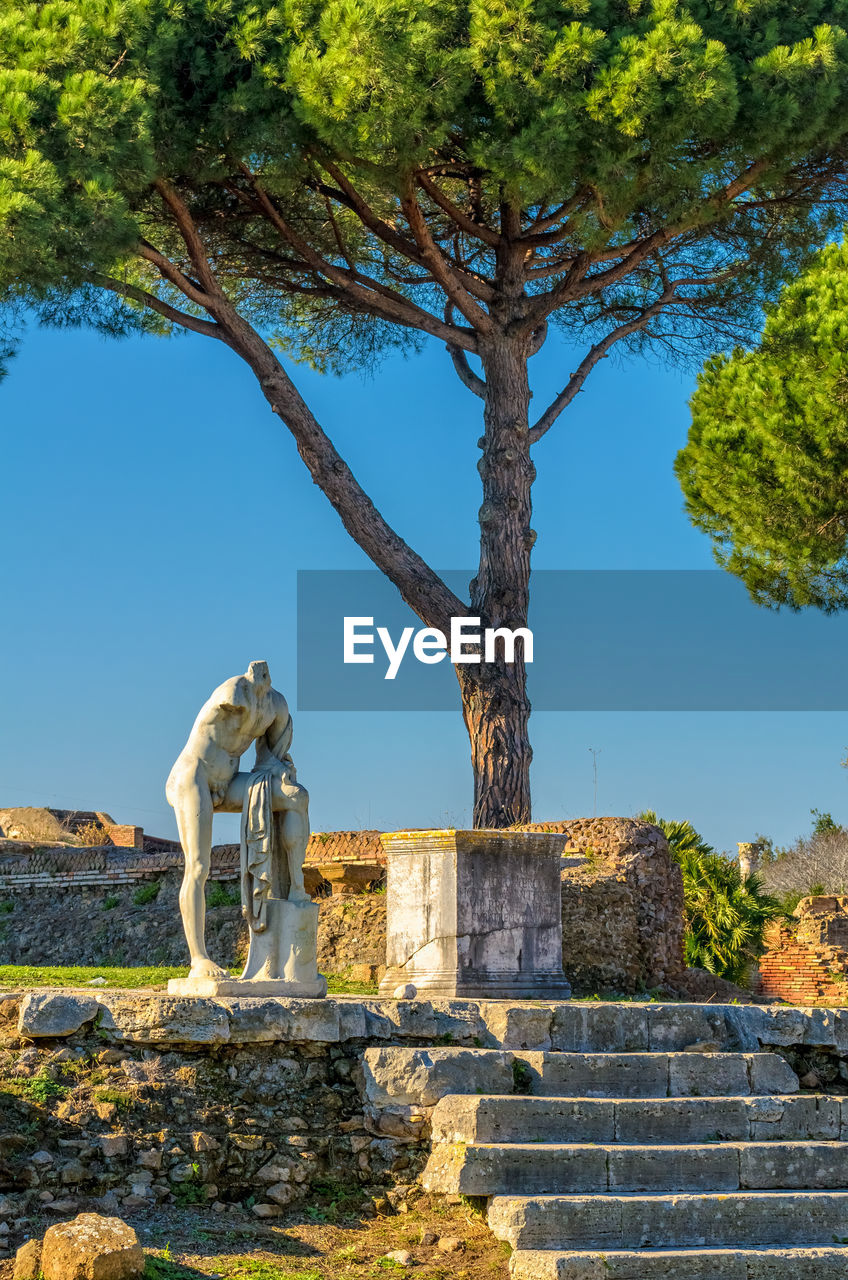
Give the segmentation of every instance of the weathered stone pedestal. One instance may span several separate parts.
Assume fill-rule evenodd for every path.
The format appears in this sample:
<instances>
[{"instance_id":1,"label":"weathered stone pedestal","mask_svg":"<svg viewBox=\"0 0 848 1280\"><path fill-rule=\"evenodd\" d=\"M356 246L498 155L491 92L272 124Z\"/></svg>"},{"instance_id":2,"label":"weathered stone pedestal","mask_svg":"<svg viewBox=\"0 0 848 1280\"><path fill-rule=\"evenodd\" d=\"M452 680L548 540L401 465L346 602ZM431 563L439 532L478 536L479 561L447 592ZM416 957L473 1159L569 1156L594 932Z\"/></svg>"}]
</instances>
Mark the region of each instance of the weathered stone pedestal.
<instances>
[{"instance_id":1,"label":"weathered stone pedestal","mask_svg":"<svg viewBox=\"0 0 848 1280\"><path fill-rule=\"evenodd\" d=\"M311 902L296 902L271 898L266 903L267 929L260 933L251 931L249 953L245 968L240 978L223 978L191 976L184 979L171 979L168 984L168 994L203 996L239 996L324 997L327 992L326 977L317 973L317 931L319 907Z\"/></svg>"},{"instance_id":2,"label":"weathered stone pedestal","mask_svg":"<svg viewBox=\"0 0 848 1280\"><path fill-rule=\"evenodd\" d=\"M568 999L571 989L562 971L562 941L560 857L566 841L565 835L491 830L437 830L390 833L380 837L387 853L387 972L380 986L380 995L391 995L398 986L412 984L421 994L494 999Z\"/></svg>"}]
</instances>

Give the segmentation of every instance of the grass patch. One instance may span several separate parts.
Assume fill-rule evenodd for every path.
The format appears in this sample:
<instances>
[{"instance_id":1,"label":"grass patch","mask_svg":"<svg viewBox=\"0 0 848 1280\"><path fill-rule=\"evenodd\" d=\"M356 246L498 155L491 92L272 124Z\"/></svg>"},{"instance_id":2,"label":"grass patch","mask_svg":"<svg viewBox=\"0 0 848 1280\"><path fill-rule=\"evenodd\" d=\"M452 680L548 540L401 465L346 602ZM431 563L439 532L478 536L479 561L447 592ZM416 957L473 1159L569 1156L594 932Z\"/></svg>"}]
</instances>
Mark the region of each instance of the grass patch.
<instances>
[{"instance_id":1,"label":"grass patch","mask_svg":"<svg viewBox=\"0 0 848 1280\"><path fill-rule=\"evenodd\" d=\"M107 987L128 989L143 988L163 988L170 979L186 977L189 971L187 966L147 966L137 967L105 966L52 966L0 965L0 988L63 987L84 987L96 978L105 978ZM329 994L376 995L377 984L351 981L342 976L328 975Z\"/></svg>"},{"instance_id":2,"label":"grass patch","mask_svg":"<svg viewBox=\"0 0 848 1280\"><path fill-rule=\"evenodd\" d=\"M357 982L348 978L342 974L327 974L328 994L335 995L363 995L372 996L378 994L378 984L374 983Z\"/></svg>"},{"instance_id":3,"label":"grass patch","mask_svg":"<svg viewBox=\"0 0 848 1280\"><path fill-rule=\"evenodd\" d=\"M3 1092L12 1094L31 1102L44 1106L53 1099L60 1099L66 1097L69 1091L69 1087L58 1083L43 1073L32 1078L24 1079L3 1080L0 1086Z\"/></svg>"},{"instance_id":4,"label":"grass patch","mask_svg":"<svg viewBox=\"0 0 848 1280\"><path fill-rule=\"evenodd\" d=\"M172 1259L169 1247L159 1255L148 1254L145 1260L144 1280L196 1280L202 1274L194 1269L181 1264Z\"/></svg>"},{"instance_id":5,"label":"grass patch","mask_svg":"<svg viewBox=\"0 0 848 1280\"><path fill-rule=\"evenodd\" d=\"M312 1183L312 1200L305 1210L306 1215L312 1222L337 1222L360 1208L363 1202L363 1193L358 1183L340 1179L328 1178Z\"/></svg>"},{"instance_id":6,"label":"grass patch","mask_svg":"<svg viewBox=\"0 0 848 1280\"><path fill-rule=\"evenodd\" d=\"M96 967L70 966L32 966L0 965L0 988L15 987L84 986L96 978L105 978L107 986L124 988L161 987L171 978L184 977L188 974L188 967L139 967L135 968L108 966Z\"/></svg>"},{"instance_id":7,"label":"grass patch","mask_svg":"<svg viewBox=\"0 0 848 1280\"><path fill-rule=\"evenodd\" d=\"M203 1186L191 1181L187 1181L182 1183L174 1184L171 1189L178 1207L185 1208L205 1204L207 1199Z\"/></svg>"},{"instance_id":8,"label":"grass patch","mask_svg":"<svg viewBox=\"0 0 848 1280\"><path fill-rule=\"evenodd\" d=\"M228 1276L249 1278L249 1280L322 1280L321 1274L313 1270L296 1272L282 1268L274 1263L264 1260L245 1257L219 1259L221 1271Z\"/></svg>"},{"instance_id":9,"label":"grass patch","mask_svg":"<svg viewBox=\"0 0 848 1280\"><path fill-rule=\"evenodd\" d=\"M130 1109L133 1103L133 1099L132 1095L124 1091L115 1088L105 1087L95 1089L93 1096L96 1102L107 1103L114 1104L119 1111L126 1111Z\"/></svg>"}]
</instances>

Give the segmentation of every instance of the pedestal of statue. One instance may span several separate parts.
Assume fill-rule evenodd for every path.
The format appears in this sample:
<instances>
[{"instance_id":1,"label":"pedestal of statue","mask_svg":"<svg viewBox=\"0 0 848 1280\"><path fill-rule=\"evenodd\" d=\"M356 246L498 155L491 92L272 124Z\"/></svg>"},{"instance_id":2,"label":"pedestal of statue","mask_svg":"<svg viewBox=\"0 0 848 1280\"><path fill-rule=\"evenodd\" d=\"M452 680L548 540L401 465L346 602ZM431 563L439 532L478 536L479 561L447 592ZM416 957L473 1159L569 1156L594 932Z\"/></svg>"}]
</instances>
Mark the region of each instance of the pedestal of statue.
<instances>
[{"instance_id":1,"label":"pedestal of statue","mask_svg":"<svg viewBox=\"0 0 848 1280\"><path fill-rule=\"evenodd\" d=\"M241 977L213 977L193 976L168 981L168 992L175 995L256 997L269 996L322 998L327 994L327 979L317 971L317 932L319 908L315 903L269 898L265 905L267 927L261 932L251 931L247 962Z\"/></svg>"},{"instance_id":2,"label":"pedestal of statue","mask_svg":"<svg viewBox=\"0 0 848 1280\"><path fill-rule=\"evenodd\" d=\"M398 987L412 984L419 994L495 999L568 999L572 990L562 971L561 855L567 840L564 834L487 830L403 831L380 836L387 854L387 971L380 985L380 995L392 995Z\"/></svg>"}]
</instances>

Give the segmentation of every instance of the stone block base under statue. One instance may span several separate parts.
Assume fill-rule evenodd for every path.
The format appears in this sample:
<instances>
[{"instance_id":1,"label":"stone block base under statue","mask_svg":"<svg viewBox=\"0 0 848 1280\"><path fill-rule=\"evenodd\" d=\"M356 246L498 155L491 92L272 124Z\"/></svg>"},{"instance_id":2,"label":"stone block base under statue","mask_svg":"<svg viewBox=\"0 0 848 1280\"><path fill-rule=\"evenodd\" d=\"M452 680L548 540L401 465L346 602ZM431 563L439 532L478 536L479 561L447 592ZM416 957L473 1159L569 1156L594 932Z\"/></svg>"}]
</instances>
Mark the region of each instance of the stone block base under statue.
<instances>
[{"instance_id":1,"label":"stone block base under statue","mask_svg":"<svg viewBox=\"0 0 848 1280\"><path fill-rule=\"evenodd\" d=\"M326 978L317 973L317 946L318 906L310 902L298 902L272 898L267 900L267 928L261 933L251 931L249 952L244 971L239 978L230 977L194 976L168 981L168 993L173 995L214 996L258 996L324 997L327 991Z\"/></svg>"}]
</instances>

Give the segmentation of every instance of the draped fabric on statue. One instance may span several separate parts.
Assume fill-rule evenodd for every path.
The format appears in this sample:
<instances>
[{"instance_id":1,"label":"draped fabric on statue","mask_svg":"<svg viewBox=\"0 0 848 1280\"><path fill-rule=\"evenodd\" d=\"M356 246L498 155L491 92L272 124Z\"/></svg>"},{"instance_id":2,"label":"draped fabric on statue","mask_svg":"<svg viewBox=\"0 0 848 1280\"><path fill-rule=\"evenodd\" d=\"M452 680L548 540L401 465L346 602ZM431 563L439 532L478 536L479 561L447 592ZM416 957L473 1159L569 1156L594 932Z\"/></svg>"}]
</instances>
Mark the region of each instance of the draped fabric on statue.
<instances>
[{"instance_id":1,"label":"draped fabric on statue","mask_svg":"<svg viewBox=\"0 0 848 1280\"><path fill-rule=\"evenodd\" d=\"M249 777L242 810L241 834L242 909L252 932L263 932L267 926L267 902L270 897L287 899L290 883L289 869L284 852L282 825L285 818L285 812L273 812L274 783L293 779L294 767L288 752L292 736L292 724L290 716L276 743L269 744L265 738L258 741L254 768Z\"/></svg>"}]
</instances>

